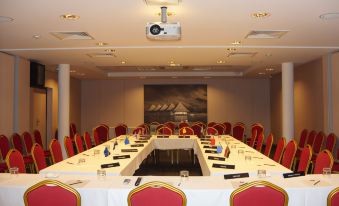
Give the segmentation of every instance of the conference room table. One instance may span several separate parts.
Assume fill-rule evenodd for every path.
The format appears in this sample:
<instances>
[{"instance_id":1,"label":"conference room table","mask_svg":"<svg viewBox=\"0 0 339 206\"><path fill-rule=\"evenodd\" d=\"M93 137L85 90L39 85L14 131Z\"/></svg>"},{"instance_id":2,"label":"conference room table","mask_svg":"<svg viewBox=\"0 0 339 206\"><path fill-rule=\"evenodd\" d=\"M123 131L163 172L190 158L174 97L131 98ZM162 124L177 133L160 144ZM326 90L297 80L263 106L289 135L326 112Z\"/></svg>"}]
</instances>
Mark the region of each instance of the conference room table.
<instances>
[{"instance_id":1,"label":"conference room table","mask_svg":"<svg viewBox=\"0 0 339 206\"><path fill-rule=\"evenodd\" d=\"M231 179L225 180L223 176L190 176L187 180L183 180L178 176L144 176L140 184L152 181L162 181L177 187L185 193L187 201L187 206L229 206L229 199L232 192L241 185L256 180L263 180L271 182L283 188L287 193L289 197L289 206L326 206L326 198L330 191L339 186L339 174L333 174L329 175L310 175L285 179L281 176L274 176L261 178L257 177L252 177L237 179ZM24 206L23 198L24 192L31 186L45 179L52 179L60 181L73 187L80 193L82 206L128 206L127 198L130 191L135 188L134 184L137 178L134 176L112 176L100 177L88 175L68 175L60 174L56 176L51 176L44 174L22 174L14 175L3 173L0 176L0 206ZM132 181L128 184L123 184L126 178Z\"/></svg>"},{"instance_id":2,"label":"conference room table","mask_svg":"<svg viewBox=\"0 0 339 206\"><path fill-rule=\"evenodd\" d=\"M186 135L152 135L146 141L133 136L122 136L110 140L89 150L83 152L44 169L39 172L42 174L54 173L61 174L96 175L98 169L101 169L101 165L106 164L117 164L113 167L105 168L106 176L132 176L141 164L154 149L165 150L188 149L192 149L196 155L200 164L203 176L218 176L226 174L242 173L247 172L251 177L256 176L258 170L266 170L267 174L272 176L290 172L291 171L252 148L230 136L221 136L209 137L215 139L215 145L210 145L210 139L200 139L194 135L190 136ZM228 158L224 158L224 151L228 146L230 153ZM110 155L106 156L104 154L105 147L109 148ZM223 149L219 154L215 148L217 144ZM128 138L129 143L125 144L125 138ZM227 166L234 166L234 168L224 168ZM126 155L130 156L125 159L121 159ZM115 141L118 145L114 147Z\"/></svg>"}]
</instances>

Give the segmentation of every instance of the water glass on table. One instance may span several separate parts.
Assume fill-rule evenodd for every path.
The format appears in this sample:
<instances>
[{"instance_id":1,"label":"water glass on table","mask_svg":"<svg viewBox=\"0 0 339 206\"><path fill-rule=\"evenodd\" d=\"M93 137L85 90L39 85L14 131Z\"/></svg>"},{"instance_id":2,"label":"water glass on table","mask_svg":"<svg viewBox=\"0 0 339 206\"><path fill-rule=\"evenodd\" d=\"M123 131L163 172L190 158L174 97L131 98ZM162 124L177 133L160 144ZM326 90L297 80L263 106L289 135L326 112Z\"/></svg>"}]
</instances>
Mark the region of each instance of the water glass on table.
<instances>
[{"instance_id":1,"label":"water glass on table","mask_svg":"<svg viewBox=\"0 0 339 206\"><path fill-rule=\"evenodd\" d=\"M324 170L322 171L323 173L322 174L327 177L331 175L331 168L326 168L328 167L322 169Z\"/></svg>"},{"instance_id":2,"label":"water glass on table","mask_svg":"<svg viewBox=\"0 0 339 206\"><path fill-rule=\"evenodd\" d=\"M18 171L19 171L18 167L12 167L8 169L10 170L9 171L11 175L16 176L18 175Z\"/></svg>"},{"instance_id":3,"label":"water glass on table","mask_svg":"<svg viewBox=\"0 0 339 206\"><path fill-rule=\"evenodd\" d=\"M97 178L100 180L105 180L106 176L106 170L102 169L98 169L97 172Z\"/></svg>"}]
</instances>

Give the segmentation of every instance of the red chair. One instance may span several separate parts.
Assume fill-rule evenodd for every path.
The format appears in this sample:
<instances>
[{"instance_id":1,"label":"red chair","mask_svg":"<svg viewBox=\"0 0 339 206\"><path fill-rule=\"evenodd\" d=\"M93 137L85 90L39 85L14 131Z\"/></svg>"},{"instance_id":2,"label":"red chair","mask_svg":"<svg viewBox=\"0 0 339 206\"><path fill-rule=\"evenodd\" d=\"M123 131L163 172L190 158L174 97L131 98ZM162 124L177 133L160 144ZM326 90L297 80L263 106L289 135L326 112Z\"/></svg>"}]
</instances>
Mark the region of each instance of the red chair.
<instances>
[{"instance_id":1,"label":"red chair","mask_svg":"<svg viewBox=\"0 0 339 206\"><path fill-rule=\"evenodd\" d=\"M75 143L76 148L78 153L80 153L84 151L83 143L82 138L77 132L74 137Z\"/></svg>"},{"instance_id":2,"label":"red chair","mask_svg":"<svg viewBox=\"0 0 339 206\"><path fill-rule=\"evenodd\" d=\"M26 132L25 131L22 135L23 138L26 151L27 154L30 154L33 144L33 139L31 135L29 134L31 133Z\"/></svg>"},{"instance_id":3,"label":"red chair","mask_svg":"<svg viewBox=\"0 0 339 206\"><path fill-rule=\"evenodd\" d=\"M290 140L287 144L283 155L282 157L281 164L285 167L289 169L291 169L293 164L294 159L297 148L297 144L295 140Z\"/></svg>"},{"instance_id":4,"label":"red chair","mask_svg":"<svg viewBox=\"0 0 339 206\"><path fill-rule=\"evenodd\" d=\"M115 132L115 136L118 137L122 135L126 135L128 130L128 127L124 124L120 124L118 125L114 128Z\"/></svg>"},{"instance_id":5,"label":"red chair","mask_svg":"<svg viewBox=\"0 0 339 206\"><path fill-rule=\"evenodd\" d=\"M201 138L203 134L203 130L202 126L201 126L198 124L194 124L191 126L191 130L192 128L194 132L194 135L198 136L198 138Z\"/></svg>"},{"instance_id":6,"label":"red chair","mask_svg":"<svg viewBox=\"0 0 339 206\"><path fill-rule=\"evenodd\" d=\"M144 135L145 134L144 130L145 132L145 128L141 127L136 127L138 128L134 128L132 132L132 134L137 134Z\"/></svg>"},{"instance_id":7,"label":"red chair","mask_svg":"<svg viewBox=\"0 0 339 206\"><path fill-rule=\"evenodd\" d=\"M302 131L300 135L298 146L298 148L296 154L296 158L299 158L302 150L304 147L306 142L308 131L309 130L306 129L302 130Z\"/></svg>"},{"instance_id":8,"label":"red chair","mask_svg":"<svg viewBox=\"0 0 339 206\"><path fill-rule=\"evenodd\" d=\"M334 162L332 169L333 172L338 173L339 173L339 147L337 151L337 156L335 161Z\"/></svg>"},{"instance_id":9,"label":"red chair","mask_svg":"<svg viewBox=\"0 0 339 206\"><path fill-rule=\"evenodd\" d=\"M150 129L149 125L148 125L145 123L142 124L137 127L145 128L144 129L144 134L150 134Z\"/></svg>"},{"instance_id":10,"label":"red chair","mask_svg":"<svg viewBox=\"0 0 339 206\"><path fill-rule=\"evenodd\" d=\"M40 131L38 130L34 130L33 134L35 142L38 143L42 148L43 146L43 145ZM51 154L49 150L44 150L44 153L45 157L50 159L51 158Z\"/></svg>"},{"instance_id":11,"label":"red chair","mask_svg":"<svg viewBox=\"0 0 339 206\"><path fill-rule=\"evenodd\" d=\"M24 194L24 198L25 206L42 206L46 205L51 206L80 206L81 204L80 194L73 188L68 185L58 181L54 180L45 180L38 183L28 188Z\"/></svg>"},{"instance_id":12,"label":"red chair","mask_svg":"<svg viewBox=\"0 0 339 206\"><path fill-rule=\"evenodd\" d=\"M39 171L47 167L46 161L45 158L43 149L39 144L35 143L32 148L31 152L34 162L35 168L37 173L39 173Z\"/></svg>"},{"instance_id":13,"label":"red chair","mask_svg":"<svg viewBox=\"0 0 339 206\"><path fill-rule=\"evenodd\" d=\"M315 160L316 158L316 157L320 151L321 147L322 147L323 141L325 137L325 134L323 132L319 132L316 136L315 141L314 139L313 148L312 146L313 151L312 160Z\"/></svg>"},{"instance_id":14,"label":"red chair","mask_svg":"<svg viewBox=\"0 0 339 206\"><path fill-rule=\"evenodd\" d=\"M240 141L244 142L244 137L245 127L243 123L236 123L233 128L232 135L233 133L233 137Z\"/></svg>"},{"instance_id":15,"label":"red chair","mask_svg":"<svg viewBox=\"0 0 339 206\"><path fill-rule=\"evenodd\" d=\"M224 122L223 124L225 128L224 134L227 135L231 135L232 126L230 122Z\"/></svg>"},{"instance_id":16,"label":"red chair","mask_svg":"<svg viewBox=\"0 0 339 206\"><path fill-rule=\"evenodd\" d=\"M218 131L219 130L217 130L213 127L207 127L206 133L208 134L206 135L218 135L219 134Z\"/></svg>"},{"instance_id":17,"label":"red chair","mask_svg":"<svg viewBox=\"0 0 339 206\"><path fill-rule=\"evenodd\" d=\"M172 130L172 132L175 131L176 127L175 123L171 122L167 122L163 124L168 127Z\"/></svg>"},{"instance_id":18,"label":"red chair","mask_svg":"<svg viewBox=\"0 0 339 206\"><path fill-rule=\"evenodd\" d=\"M307 143L305 144L311 145L309 146L313 147L314 140L317 134L316 131L312 130L309 134L307 138Z\"/></svg>"},{"instance_id":19,"label":"red chair","mask_svg":"<svg viewBox=\"0 0 339 206\"><path fill-rule=\"evenodd\" d=\"M32 172L33 168L34 167L32 167L34 163L32 156L33 155L24 155L23 143L22 142L20 135L16 133L13 133L11 140L14 147L16 149L22 154L24 159L25 165L27 165L30 169Z\"/></svg>"},{"instance_id":20,"label":"red chair","mask_svg":"<svg viewBox=\"0 0 339 206\"><path fill-rule=\"evenodd\" d=\"M92 148L92 144L90 134L87 132L85 132L83 137L84 139L85 145L87 150Z\"/></svg>"},{"instance_id":21,"label":"red chair","mask_svg":"<svg viewBox=\"0 0 339 206\"><path fill-rule=\"evenodd\" d=\"M186 197L184 193L180 190L176 188L171 185L161 182L149 182L134 189L129 193L128 198L128 206L182 206L186 206Z\"/></svg>"},{"instance_id":22,"label":"red chair","mask_svg":"<svg viewBox=\"0 0 339 206\"><path fill-rule=\"evenodd\" d=\"M70 137L73 141L75 135L77 132L76 125L74 123L70 123Z\"/></svg>"},{"instance_id":23,"label":"red chair","mask_svg":"<svg viewBox=\"0 0 339 206\"><path fill-rule=\"evenodd\" d=\"M186 122L180 122L178 126L179 128L179 130L184 127L190 127L190 125Z\"/></svg>"},{"instance_id":24,"label":"red chair","mask_svg":"<svg viewBox=\"0 0 339 206\"><path fill-rule=\"evenodd\" d=\"M179 130L179 135L194 135L194 130L192 128L188 127L184 127L180 129Z\"/></svg>"},{"instance_id":25,"label":"red chair","mask_svg":"<svg viewBox=\"0 0 339 206\"><path fill-rule=\"evenodd\" d=\"M108 141L109 137L109 127L106 125L102 124L100 125L95 128L94 129L94 135L93 135L95 140L96 145L98 145L107 141ZM96 141L97 139L98 141L97 143Z\"/></svg>"},{"instance_id":26,"label":"red chair","mask_svg":"<svg viewBox=\"0 0 339 206\"><path fill-rule=\"evenodd\" d=\"M156 134L159 135L172 135L172 131L169 127L164 126L160 127L158 130L157 128Z\"/></svg>"},{"instance_id":27,"label":"red chair","mask_svg":"<svg viewBox=\"0 0 339 206\"><path fill-rule=\"evenodd\" d=\"M0 150L1 154L0 155L4 158L6 158L6 156L10 149L10 144L8 138L4 135L0 135Z\"/></svg>"},{"instance_id":28,"label":"red chair","mask_svg":"<svg viewBox=\"0 0 339 206\"><path fill-rule=\"evenodd\" d=\"M278 163L280 163L281 158L283 153L286 141L284 137L281 137L278 141L276 148L276 149L273 159L275 161Z\"/></svg>"},{"instance_id":29,"label":"red chair","mask_svg":"<svg viewBox=\"0 0 339 206\"><path fill-rule=\"evenodd\" d=\"M268 157L270 156L270 154L273 142L273 135L271 132L267 138L265 147L264 154L265 155Z\"/></svg>"},{"instance_id":30,"label":"red chair","mask_svg":"<svg viewBox=\"0 0 339 206\"><path fill-rule=\"evenodd\" d=\"M54 139L52 139L49 145L49 150L50 148L53 164L57 163L63 160L62 152L61 147L61 146L58 140Z\"/></svg>"},{"instance_id":31,"label":"red chair","mask_svg":"<svg viewBox=\"0 0 339 206\"><path fill-rule=\"evenodd\" d=\"M326 149L328 150L332 153L334 149L336 144L336 140L337 138L335 134L334 133L330 133L327 137L326 139L325 148Z\"/></svg>"},{"instance_id":32,"label":"red chair","mask_svg":"<svg viewBox=\"0 0 339 206\"><path fill-rule=\"evenodd\" d=\"M24 160L22 155L19 151L15 149L11 149L8 153L6 157L6 163L8 168L15 167L17 167L19 173L26 173L25 165Z\"/></svg>"},{"instance_id":33,"label":"red chair","mask_svg":"<svg viewBox=\"0 0 339 206\"><path fill-rule=\"evenodd\" d=\"M300 156L299 162L297 170L297 172L305 172L305 174L307 174L311 159L312 155L312 149L310 145L306 145L302 150Z\"/></svg>"},{"instance_id":34,"label":"red chair","mask_svg":"<svg viewBox=\"0 0 339 206\"><path fill-rule=\"evenodd\" d=\"M322 151L318 154L318 155L316 159L313 173L316 174L322 174L323 170L323 168L331 168L332 170L333 162L334 162L332 154L327 150L326 149Z\"/></svg>"},{"instance_id":35,"label":"red chair","mask_svg":"<svg viewBox=\"0 0 339 206\"><path fill-rule=\"evenodd\" d=\"M64 144L66 152L68 157L71 157L75 155L75 153L73 148L72 139L71 141L70 137L66 136L64 138Z\"/></svg>"},{"instance_id":36,"label":"red chair","mask_svg":"<svg viewBox=\"0 0 339 206\"><path fill-rule=\"evenodd\" d=\"M255 182L248 183L232 192L230 198L230 206L259 206L257 205L264 206L287 206L288 202L288 196L285 190L269 182L263 181L253 181Z\"/></svg>"},{"instance_id":37,"label":"red chair","mask_svg":"<svg viewBox=\"0 0 339 206\"><path fill-rule=\"evenodd\" d=\"M262 132L258 137L257 141L256 150L259 152L261 152L264 139L264 135Z\"/></svg>"},{"instance_id":38,"label":"red chair","mask_svg":"<svg viewBox=\"0 0 339 206\"><path fill-rule=\"evenodd\" d=\"M338 187L334 189L329 193L327 200L327 206L338 206L339 204L339 187Z\"/></svg>"},{"instance_id":39,"label":"red chair","mask_svg":"<svg viewBox=\"0 0 339 206\"><path fill-rule=\"evenodd\" d=\"M225 132L225 128L223 124L216 124L212 127L215 128L217 130L219 135L223 135Z\"/></svg>"},{"instance_id":40,"label":"red chair","mask_svg":"<svg viewBox=\"0 0 339 206\"><path fill-rule=\"evenodd\" d=\"M261 134L257 134L257 130L252 130L251 134L251 138L247 141L247 143L250 147L254 148L256 140L257 140L257 137Z\"/></svg>"},{"instance_id":41,"label":"red chair","mask_svg":"<svg viewBox=\"0 0 339 206\"><path fill-rule=\"evenodd\" d=\"M205 123L201 122L197 121L199 122L196 122L192 123L192 125L196 124L203 128L204 129L208 128L207 127Z\"/></svg>"},{"instance_id":42,"label":"red chair","mask_svg":"<svg viewBox=\"0 0 339 206\"><path fill-rule=\"evenodd\" d=\"M207 125L207 127L212 127L218 123L214 122L209 122Z\"/></svg>"}]
</instances>

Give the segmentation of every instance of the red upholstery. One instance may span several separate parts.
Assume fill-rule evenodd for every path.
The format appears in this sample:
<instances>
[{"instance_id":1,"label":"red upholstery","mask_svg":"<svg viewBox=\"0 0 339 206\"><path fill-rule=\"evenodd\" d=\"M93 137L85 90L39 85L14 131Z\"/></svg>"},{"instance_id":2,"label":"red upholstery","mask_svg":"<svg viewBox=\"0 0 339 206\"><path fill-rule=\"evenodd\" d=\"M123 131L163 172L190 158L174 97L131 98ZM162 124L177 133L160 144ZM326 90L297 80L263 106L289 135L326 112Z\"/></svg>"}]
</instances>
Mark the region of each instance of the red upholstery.
<instances>
[{"instance_id":1,"label":"red upholstery","mask_svg":"<svg viewBox=\"0 0 339 206\"><path fill-rule=\"evenodd\" d=\"M270 133L267 138L265 147L264 156L265 154L268 158L270 155L270 154L273 142L273 135L274 134Z\"/></svg>"},{"instance_id":2,"label":"red upholstery","mask_svg":"<svg viewBox=\"0 0 339 206\"><path fill-rule=\"evenodd\" d=\"M73 141L75 135L77 132L76 125L74 123L70 123L70 137Z\"/></svg>"},{"instance_id":3,"label":"red upholstery","mask_svg":"<svg viewBox=\"0 0 339 206\"><path fill-rule=\"evenodd\" d=\"M11 141L12 139L12 144L14 148L18 150L21 154L24 154L23 144L21 138L21 136L17 133L13 133L12 137ZM29 149L28 153L30 151Z\"/></svg>"},{"instance_id":4,"label":"red upholstery","mask_svg":"<svg viewBox=\"0 0 339 206\"><path fill-rule=\"evenodd\" d=\"M41 135L39 130L34 130L33 134L34 136L35 142L42 146L43 147ZM49 150L44 150L45 157L51 157L51 154Z\"/></svg>"},{"instance_id":5,"label":"red upholstery","mask_svg":"<svg viewBox=\"0 0 339 206\"><path fill-rule=\"evenodd\" d=\"M314 139L313 148L312 146L314 154L318 154L319 153L323 143L324 137L325 139L325 134L323 132L319 132L316 136L315 141Z\"/></svg>"},{"instance_id":6,"label":"red upholstery","mask_svg":"<svg viewBox=\"0 0 339 206\"><path fill-rule=\"evenodd\" d=\"M159 128L156 133L159 135L172 135L172 131L169 127L163 126Z\"/></svg>"},{"instance_id":7,"label":"red upholstery","mask_svg":"<svg viewBox=\"0 0 339 206\"><path fill-rule=\"evenodd\" d=\"M27 154L29 154L32 148L33 144L33 140L31 135L29 134L31 133L26 132L25 131L22 135L24 142L25 147Z\"/></svg>"},{"instance_id":8,"label":"red upholstery","mask_svg":"<svg viewBox=\"0 0 339 206\"><path fill-rule=\"evenodd\" d=\"M27 190L24 195L25 206L47 206L45 205L52 206L80 206L80 195L76 190L69 186L65 184L58 181L52 180L46 180L41 182L34 185Z\"/></svg>"},{"instance_id":9,"label":"red upholstery","mask_svg":"<svg viewBox=\"0 0 339 206\"><path fill-rule=\"evenodd\" d=\"M172 132L175 131L176 127L176 125L172 122L167 122L163 124L168 127L172 130Z\"/></svg>"},{"instance_id":10,"label":"red upholstery","mask_svg":"<svg viewBox=\"0 0 339 206\"><path fill-rule=\"evenodd\" d=\"M85 132L84 135L84 140L87 150L92 148L92 144L90 134L87 132Z\"/></svg>"},{"instance_id":11,"label":"red upholstery","mask_svg":"<svg viewBox=\"0 0 339 206\"><path fill-rule=\"evenodd\" d=\"M6 161L8 169L9 168L14 167L18 167L18 172L21 173L26 173L25 165L24 160L22 155L19 151L15 149L11 149L8 153L6 157Z\"/></svg>"},{"instance_id":12,"label":"red upholstery","mask_svg":"<svg viewBox=\"0 0 339 206\"><path fill-rule=\"evenodd\" d=\"M248 183L232 192L230 199L230 205L233 206L283 206L287 205L288 200L288 196L286 192L281 188L268 182L264 181L255 181L257 182Z\"/></svg>"},{"instance_id":13,"label":"red upholstery","mask_svg":"<svg viewBox=\"0 0 339 206\"><path fill-rule=\"evenodd\" d=\"M46 160L45 161L44 151L42 147L39 144L35 143L32 148L31 152L34 162L37 173L39 173L39 171L47 167Z\"/></svg>"},{"instance_id":14,"label":"red upholstery","mask_svg":"<svg viewBox=\"0 0 339 206\"><path fill-rule=\"evenodd\" d=\"M184 127L190 127L190 125L186 122L183 122L179 123L178 127L179 125L179 129L183 128Z\"/></svg>"},{"instance_id":15,"label":"red upholstery","mask_svg":"<svg viewBox=\"0 0 339 206\"><path fill-rule=\"evenodd\" d=\"M156 182L151 182L143 185L131 191L128 196L128 205L131 206L186 206L186 198L184 193L178 189L170 185L164 183Z\"/></svg>"},{"instance_id":16,"label":"red upholstery","mask_svg":"<svg viewBox=\"0 0 339 206\"><path fill-rule=\"evenodd\" d=\"M225 128L224 134L227 135L231 135L232 126L230 122L224 122L223 124Z\"/></svg>"},{"instance_id":17,"label":"red upholstery","mask_svg":"<svg viewBox=\"0 0 339 206\"><path fill-rule=\"evenodd\" d=\"M191 130L192 128L194 132L194 135L197 135L200 139L202 136L203 131L202 126L199 125L199 124L195 124L191 126Z\"/></svg>"},{"instance_id":18,"label":"red upholstery","mask_svg":"<svg viewBox=\"0 0 339 206\"><path fill-rule=\"evenodd\" d=\"M333 133L331 133L327 136L326 141L325 149L326 149L330 151L332 153L334 149L336 144L336 140L337 138L335 134Z\"/></svg>"},{"instance_id":19,"label":"red upholstery","mask_svg":"<svg viewBox=\"0 0 339 206\"><path fill-rule=\"evenodd\" d=\"M194 130L192 128L188 127L184 127L179 130L179 135L194 135Z\"/></svg>"},{"instance_id":20,"label":"red upholstery","mask_svg":"<svg viewBox=\"0 0 339 206\"><path fill-rule=\"evenodd\" d=\"M339 187L338 187L334 189L329 193L327 200L327 206L338 206L339 204Z\"/></svg>"},{"instance_id":21,"label":"red upholstery","mask_svg":"<svg viewBox=\"0 0 339 206\"><path fill-rule=\"evenodd\" d=\"M207 127L207 132L206 130L207 135L218 135L218 131L213 127Z\"/></svg>"},{"instance_id":22,"label":"red upholstery","mask_svg":"<svg viewBox=\"0 0 339 206\"><path fill-rule=\"evenodd\" d=\"M128 128L127 127L125 124L119 124L119 125L115 127L115 136L118 137L122 135L126 135L127 133Z\"/></svg>"},{"instance_id":23,"label":"red upholstery","mask_svg":"<svg viewBox=\"0 0 339 206\"><path fill-rule=\"evenodd\" d=\"M264 139L264 134L262 133L258 136L256 148L257 151L261 152L262 147Z\"/></svg>"},{"instance_id":24,"label":"red upholstery","mask_svg":"<svg viewBox=\"0 0 339 206\"><path fill-rule=\"evenodd\" d=\"M233 128L233 129L232 133L234 138L238 139L240 141L244 142L244 136L245 128L243 124L239 123L237 123Z\"/></svg>"},{"instance_id":25,"label":"red upholstery","mask_svg":"<svg viewBox=\"0 0 339 206\"><path fill-rule=\"evenodd\" d=\"M144 129L144 134L149 134L150 130L149 126L145 123L142 124L137 127L145 128Z\"/></svg>"},{"instance_id":26,"label":"red upholstery","mask_svg":"<svg viewBox=\"0 0 339 206\"><path fill-rule=\"evenodd\" d=\"M94 139L96 140L97 137L98 142L94 142L97 144L95 145L98 145L107 141L108 141L109 135L109 127L108 127L105 125L102 124L100 125L94 129Z\"/></svg>"},{"instance_id":27,"label":"red upholstery","mask_svg":"<svg viewBox=\"0 0 339 206\"><path fill-rule=\"evenodd\" d=\"M134 131L131 133L135 134L139 134L141 135L145 134L144 130L145 132L145 128L141 127L138 127L132 130Z\"/></svg>"},{"instance_id":28,"label":"red upholstery","mask_svg":"<svg viewBox=\"0 0 339 206\"><path fill-rule=\"evenodd\" d=\"M207 127L212 127L218 123L214 122L209 122L207 125Z\"/></svg>"},{"instance_id":29,"label":"red upholstery","mask_svg":"<svg viewBox=\"0 0 339 206\"><path fill-rule=\"evenodd\" d=\"M4 158L6 158L6 156L10 149L10 146L8 138L4 135L0 135L0 146L1 156Z\"/></svg>"},{"instance_id":30,"label":"red upholstery","mask_svg":"<svg viewBox=\"0 0 339 206\"><path fill-rule=\"evenodd\" d=\"M303 148L304 148L306 142L308 131L309 130L306 129L302 130L302 131L300 135L299 143L298 144L298 148L302 149Z\"/></svg>"},{"instance_id":31,"label":"red upholstery","mask_svg":"<svg viewBox=\"0 0 339 206\"><path fill-rule=\"evenodd\" d=\"M309 146L313 147L314 140L316 135L317 135L316 131L312 130L309 134L307 138L307 143L305 144L311 145Z\"/></svg>"},{"instance_id":32,"label":"red upholstery","mask_svg":"<svg viewBox=\"0 0 339 206\"><path fill-rule=\"evenodd\" d=\"M78 154L79 153L83 152L84 150L82 138L77 132L74 136L75 143Z\"/></svg>"},{"instance_id":33,"label":"red upholstery","mask_svg":"<svg viewBox=\"0 0 339 206\"><path fill-rule=\"evenodd\" d=\"M54 164L63 160L61 146L58 140L54 139L52 139L50 143L49 148L51 152L52 159Z\"/></svg>"},{"instance_id":34,"label":"red upholstery","mask_svg":"<svg viewBox=\"0 0 339 206\"><path fill-rule=\"evenodd\" d=\"M281 162L281 164L285 167L289 169L293 168L292 167L292 164L294 160L295 155L297 148L297 144L295 140L291 140L287 143Z\"/></svg>"},{"instance_id":35,"label":"red upholstery","mask_svg":"<svg viewBox=\"0 0 339 206\"><path fill-rule=\"evenodd\" d=\"M311 160L312 154L312 149L310 145L306 145L302 150L301 153L297 170L299 172L303 172L307 173L309 165Z\"/></svg>"},{"instance_id":36,"label":"red upholstery","mask_svg":"<svg viewBox=\"0 0 339 206\"><path fill-rule=\"evenodd\" d=\"M332 168L333 164L334 161L331 153L327 150L322 150L318 155L316 159L313 173L316 174L322 174L323 168Z\"/></svg>"},{"instance_id":37,"label":"red upholstery","mask_svg":"<svg viewBox=\"0 0 339 206\"><path fill-rule=\"evenodd\" d=\"M207 125L202 122L198 122L200 121L192 123L192 125L197 124L204 129L206 129L207 126L205 126Z\"/></svg>"},{"instance_id":38,"label":"red upholstery","mask_svg":"<svg viewBox=\"0 0 339 206\"><path fill-rule=\"evenodd\" d=\"M264 128L260 123L256 123L251 126L251 132L252 136L251 137L247 142L248 145L254 148L256 142L260 134L264 132Z\"/></svg>"},{"instance_id":39,"label":"red upholstery","mask_svg":"<svg viewBox=\"0 0 339 206\"><path fill-rule=\"evenodd\" d=\"M99 134L97 130L94 130L93 134L94 142L96 146L100 145L100 143Z\"/></svg>"},{"instance_id":40,"label":"red upholstery","mask_svg":"<svg viewBox=\"0 0 339 206\"><path fill-rule=\"evenodd\" d=\"M223 124L216 124L212 127L215 128L217 130L219 135L223 135L225 131L225 128Z\"/></svg>"},{"instance_id":41,"label":"red upholstery","mask_svg":"<svg viewBox=\"0 0 339 206\"><path fill-rule=\"evenodd\" d=\"M257 137L261 134L257 134L257 130L252 130L251 133L251 137L248 142L248 144L250 147L254 147Z\"/></svg>"},{"instance_id":42,"label":"red upholstery","mask_svg":"<svg viewBox=\"0 0 339 206\"><path fill-rule=\"evenodd\" d=\"M284 137L281 137L278 141L275 153L273 159L273 160L279 163L280 163L281 158L282 156L286 141Z\"/></svg>"},{"instance_id":43,"label":"red upholstery","mask_svg":"<svg viewBox=\"0 0 339 206\"><path fill-rule=\"evenodd\" d=\"M65 136L64 139L64 143L65 149L67 153L68 157L71 157L75 155L73 147L72 140L71 141L70 137Z\"/></svg>"}]
</instances>

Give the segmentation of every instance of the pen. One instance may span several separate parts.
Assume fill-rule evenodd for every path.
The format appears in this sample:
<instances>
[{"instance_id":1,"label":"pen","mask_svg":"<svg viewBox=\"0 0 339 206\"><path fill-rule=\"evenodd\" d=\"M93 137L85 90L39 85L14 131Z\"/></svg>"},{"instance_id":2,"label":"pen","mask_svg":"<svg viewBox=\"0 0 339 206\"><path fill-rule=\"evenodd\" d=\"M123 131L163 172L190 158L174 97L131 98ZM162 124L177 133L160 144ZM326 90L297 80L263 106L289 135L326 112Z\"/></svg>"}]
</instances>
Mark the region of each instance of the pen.
<instances>
[{"instance_id":1,"label":"pen","mask_svg":"<svg viewBox=\"0 0 339 206\"><path fill-rule=\"evenodd\" d=\"M316 185L321 181L319 179L318 181L313 184Z\"/></svg>"}]
</instances>

